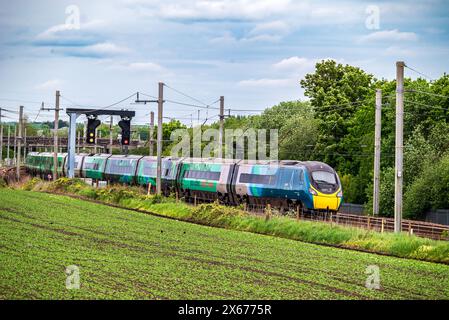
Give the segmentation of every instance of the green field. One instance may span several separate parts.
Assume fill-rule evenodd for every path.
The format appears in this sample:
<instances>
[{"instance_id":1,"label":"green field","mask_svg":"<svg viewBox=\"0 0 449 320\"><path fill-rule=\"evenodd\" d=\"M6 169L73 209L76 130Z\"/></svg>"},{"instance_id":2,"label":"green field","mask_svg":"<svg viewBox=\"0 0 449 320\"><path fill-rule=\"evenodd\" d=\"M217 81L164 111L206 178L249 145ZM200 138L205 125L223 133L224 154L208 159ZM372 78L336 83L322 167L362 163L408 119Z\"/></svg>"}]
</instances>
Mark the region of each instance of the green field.
<instances>
[{"instance_id":1,"label":"green field","mask_svg":"<svg viewBox=\"0 0 449 320\"><path fill-rule=\"evenodd\" d=\"M378 255L303 243L296 241L238 231L207 227L110 207L56 195L0 188L0 299L87 299L94 298L133 299L364 299L449 299L449 266L445 265ZM380 269L380 290L367 289L365 269L370 265L377 265ZM65 268L70 265L77 265L80 271L80 289L67 290Z\"/></svg>"}]
</instances>

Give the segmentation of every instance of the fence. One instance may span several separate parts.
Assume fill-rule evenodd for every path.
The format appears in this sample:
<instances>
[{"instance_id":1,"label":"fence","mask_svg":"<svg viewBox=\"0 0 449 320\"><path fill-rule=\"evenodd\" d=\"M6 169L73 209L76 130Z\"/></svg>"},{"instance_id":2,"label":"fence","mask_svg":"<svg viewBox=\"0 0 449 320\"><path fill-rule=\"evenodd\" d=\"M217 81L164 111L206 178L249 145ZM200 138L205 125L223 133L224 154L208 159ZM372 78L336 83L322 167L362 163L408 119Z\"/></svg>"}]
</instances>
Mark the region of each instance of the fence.
<instances>
[{"instance_id":1,"label":"fence","mask_svg":"<svg viewBox=\"0 0 449 320\"><path fill-rule=\"evenodd\" d=\"M320 221L330 223L367 229L382 232L394 232L394 218L377 217L340 213L318 213L306 215L298 215L298 219L313 221ZM408 220L402 220L402 230L415 235L440 240L449 240L449 226L422 221Z\"/></svg>"},{"instance_id":2,"label":"fence","mask_svg":"<svg viewBox=\"0 0 449 320\"><path fill-rule=\"evenodd\" d=\"M364 215L365 213L365 206L360 204L344 203L343 203L340 208L339 211L341 213L353 214L358 215Z\"/></svg>"},{"instance_id":3,"label":"fence","mask_svg":"<svg viewBox=\"0 0 449 320\"><path fill-rule=\"evenodd\" d=\"M445 209L439 209L441 210L432 211L427 213L425 219L426 222L430 222L439 224L448 225L449 225L449 210Z\"/></svg>"}]
</instances>

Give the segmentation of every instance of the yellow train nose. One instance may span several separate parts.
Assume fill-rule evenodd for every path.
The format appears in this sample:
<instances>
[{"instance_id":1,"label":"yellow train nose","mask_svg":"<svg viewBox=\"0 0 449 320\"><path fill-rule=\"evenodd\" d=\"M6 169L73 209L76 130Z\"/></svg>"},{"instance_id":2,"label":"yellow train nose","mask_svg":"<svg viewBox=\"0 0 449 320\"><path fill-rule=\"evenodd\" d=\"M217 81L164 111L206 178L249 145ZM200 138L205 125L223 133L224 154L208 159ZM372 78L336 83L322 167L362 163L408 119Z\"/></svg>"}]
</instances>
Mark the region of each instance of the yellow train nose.
<instances>
[{"instance_id":1,"label":"yellow train nose","mask_svg":"<svg viewBox=\"0 0 449 320\"><path fill-rule=\"evenodd\" d=\"M313 196L314 209L327 209L335 211L337 211L340 205L340 198L335 195L337 194L332 194L334 195L321 195Z\"/></svg>"},{"instance_id":2,"label":"yellow train nose","mask_svg":"<svg viewBox=\"0 0 449 320\"><path fill-rule=\"evenodd\" d=\"M313 199L314 209L319 209L336 211L340 208L341 200L342 198L338 196L340 192L340 188L336 193L330 194L325 194L313 188L314 192L315 190L316 195L313 195Z\"/></svg>"}]
</instances>

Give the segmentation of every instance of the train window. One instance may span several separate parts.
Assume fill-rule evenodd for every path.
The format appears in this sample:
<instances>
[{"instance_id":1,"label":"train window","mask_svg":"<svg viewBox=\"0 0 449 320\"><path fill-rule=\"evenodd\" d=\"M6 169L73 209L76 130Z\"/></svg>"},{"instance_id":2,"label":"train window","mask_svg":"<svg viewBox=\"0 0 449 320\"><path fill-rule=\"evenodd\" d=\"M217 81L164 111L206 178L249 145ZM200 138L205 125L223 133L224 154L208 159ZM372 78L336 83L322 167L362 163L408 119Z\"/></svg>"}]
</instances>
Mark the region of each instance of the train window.
<instances>
[{"instance_id":1,"label":"train window","mask_svg":"<svg viewBox=\"0 0 449 320\"><path fill-rule=\"evenodd\" d=\"M87 170L98 170L100 165L100 163L96 162L85 162L84 165L84 169Z\"/></svg>"},{"instance_id":2,"label":"train window","mask_svg":"<svg viewBox=\"0 0 449 320\"><path fill-rule=\"evenodd\" d=\"M292 181L292 183L293 189L297 189L301 187L300 186L304 184L304 175L303 170L295 170L293 174Z\"/></svg>"},{"instance_id":3,"label":"train window","mask_svg":"<svg viewBox=\"0 0 449 320\"><path fill-rule=\"evenodd\" d=\"M169 176L171 176L172 170L172 169L170 166L167 170L166 168L166 174L167 178Z\"/></svg>"},{"instance_id":4,"label":"train window","mask_svg":"<svg viewBox=\"0 0 449 320\"><path fill-rule=\"evenodd\" d=\"M192 179L196 179L211 180L218 181L220 177L220 172L205 171L193 170L189 170L185 172L184 177L185 178Z\"/></svg>"},{"instance_id":5,"label":"train window","mask_svg":"<svg viewBox=\"0 0 449 320\"><path fill-rule=\"evenodd\" d=\"M134 161L124 160L112 160L111 159L109 168L108 173L119 174L126 174L128 175L133 174L134 168Z\"/></svg>"},{"instance_id":6,"label":"train window","mask_svg":"<svg viewBox=\"0 0 449 320\"><path fill-rule=\"evenodd\" d=\"M334 173L325 171L315 171L313 172L312 173L312 178L313 178L315 182L320 183L332 184L336 184L336 178Z\"/></svg>"},{"instance_id":7,"label":"train window","mask_svg":"<svg viewBox=\"0 0 449 320\"><path fill-rule=\"evenodd\" d=\"M270 185L274 185L276 182L276 176L274 175L266 175L252 174L242 173L240 176L239 182L242 183L263 184Z\"/></svg>"},{"instance_id":8,"label":"train window","mask_svg":"<svg viewBox=\"0 0 449 320\"><path fill-rule=\"evenodd\" d=\"M145 165L143 169L143 175L148 176L152 176L152 177L157 175L157 168Z\"/></svg>"}]
</instances>

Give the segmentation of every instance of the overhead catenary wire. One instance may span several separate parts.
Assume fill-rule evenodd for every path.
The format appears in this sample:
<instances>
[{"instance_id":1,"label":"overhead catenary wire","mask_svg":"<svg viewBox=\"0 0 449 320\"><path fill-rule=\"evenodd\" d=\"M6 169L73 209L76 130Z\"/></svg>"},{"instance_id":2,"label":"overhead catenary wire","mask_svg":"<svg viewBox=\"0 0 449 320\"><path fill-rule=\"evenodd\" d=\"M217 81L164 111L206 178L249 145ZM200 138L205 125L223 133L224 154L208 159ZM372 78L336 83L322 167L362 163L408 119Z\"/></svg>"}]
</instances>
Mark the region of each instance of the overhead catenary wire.
<instances>
[{"instance_id":1,"label":"overhead catenary wire","mask_svg":"<svg viewBox=\"0 0 449 320\"><path fill-rule=\"evenodd\" d=\"M6 111L6 112L18 114L20 112L12 110L3 108L0 108L2 111Z\"/></svg>"},{"instance_id":2,"label":"overhead catenary wire","mask_svg":"<svg viewBox=\"0 0 449 320\"><path fill-rule=\"evenodd\" d=\"M164 82L164 86L178 93L179 94L184 96L205 106L209 106L207 104L200 100L179 90L172 87L165 83Z\"/></svg>"},{"instance_id":3,"label":"overhead catenary wire","mask_svg":"<svg viewBox=\"0 0 449 320\"><path fill-rule=\"evenodd\" d=\"M423 73L408 65L404 65L405 67L406 68L426 78L432 82L433 81L434 81L436 80L431 77Z\"/></svg>"},{"instance_id":4,"label":"overhead catenary wire","mask_svg":"<svg viewBox=\"0 0 449 320\"><path fill-rule=\"evenodd\" d=\"M446 98L446 99L449 98L449 96L439 94L423 91L412 89L407 89L409 90L405 90L405 92L418 93L424 94L437 97Z\"/></svg>"},{"instance_id":5,"label":"overhead catenary wire","mask_svg":"<svg viewBox=\"0 0 449 320\"><path fill-rule=\"evenodd\" d=\"M109 105L108 105L101 107L94 107L97 108L93 110L89 110L92 112L101 111L117 105L124 102L137 95L137 92L136 92L134 93L133 93L127 97L120 100ZM85 108L89 107L89 106L77 104L77 103L61 95L62 98L69 102L73 104L73 106L83 107Z\"/></svg>"},{"instance_id":6,"label":"overhead catenary wire","mask_svg":"<svg viewBox=\"0 0 449 320\"><path fill-rule=\"evenodd\" d=\"M408 100L404 99L404 102L411 104L414 104L419 106L426 107L433 109L443 110L445 111L449 111L449 108L446 108L438 106L434 106L422 103L416 101Z\"/></svg>"}]
</instances>

